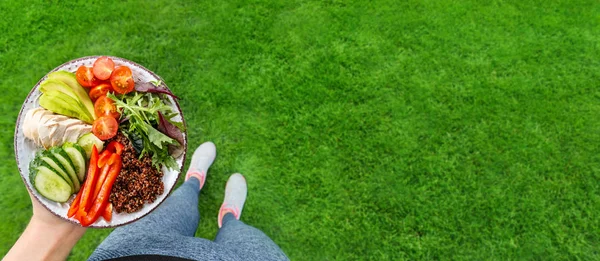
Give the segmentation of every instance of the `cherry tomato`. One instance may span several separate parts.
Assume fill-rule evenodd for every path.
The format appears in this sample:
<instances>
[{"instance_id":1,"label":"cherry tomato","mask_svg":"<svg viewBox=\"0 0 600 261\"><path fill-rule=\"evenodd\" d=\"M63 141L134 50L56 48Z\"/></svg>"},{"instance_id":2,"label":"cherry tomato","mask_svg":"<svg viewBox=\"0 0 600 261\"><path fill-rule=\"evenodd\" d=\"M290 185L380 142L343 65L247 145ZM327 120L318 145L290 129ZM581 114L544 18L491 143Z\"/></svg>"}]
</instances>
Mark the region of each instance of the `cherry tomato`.
<instances>
[{"instance_id":1,"label":"cherry tomato","mask_svg":"<svg viewBox=\"0 0 600 261\"><path fill-rule=\"evenodd\" d=\"M99 81L94 75L92 71L92 68L81 65L77 70L76 73L76 78L79 84L80 84L84 87L91 87L97 85Z\"/></svg>"},{"instance_id":2,"label":"cherry tomato","mask_svg":"<svg viewBox=\"0 0 600 261\"><path fill-rule=\"evenodd\" d=\"M132 71L126 66L120 66L115 69L112 74L110 78L111 85L115 91L121 94L125 94L131 92L134 88L134 81L132 75Z\"/></svg>"},{"instance_id":3,"label":"cherry tomato","mask_svg":"<svg viewBox=\"0 0 600 261\"><path fill-rule=\"evenodd\" d=\"M98 79L102 80L106 80L110 78L112 73L115 68L115 64L111 58L104 56L102 56L97 59L94 63L92 68L94 76Z\"/></svg>"},{"instance_id":4,"label":"cherry tomato","mask_svg":"<svg viewBox=\"0 0 600 261\"><path fill-rule=\"evenodd\" d=\"M103 116L96 119L93 124L92 129L93 134L101 140L107 140L116 136L118 129L118 124L115 118L114 118L110 116Z\"/></svg>"},{"instance_id":5,"label":"cherry tomato","mask_svg":"<svg viewBox=\"0 0 600 261\"><path fill-rule=\"evenodd\" d=\"M92 87L98 86L102 84L107 84L111 86L111 88L112 90L112 85L111 85L110 80L97 80L96 82L97 84Z\"/></svg>"},{"instance_id":6,"label":"cherry tomato","mask_svg":"<svg viewBox=\"0 0 600 261\"><path fill-rule=\"evenodd\" d=\"M97 100L99 97L104 96L109 92L112 92L113 90L111 85L109 84L111 83L102 83L97 86L92 88L89 93L89 96L90 98L93 102Z\"/></svg>"},{"instance_id":7,"label":"cherry tomato","mask_svg":"<svg viewBox=\"0 0 600 261\"><path fill-rule=\"evenodd\" d=\"M98 116L110 116L116 119L120 118L120 113L119 113L113 100L109 98L106 96L101 96L95 101L94 106L95 114Z\"/></svg>"}]
</instances>

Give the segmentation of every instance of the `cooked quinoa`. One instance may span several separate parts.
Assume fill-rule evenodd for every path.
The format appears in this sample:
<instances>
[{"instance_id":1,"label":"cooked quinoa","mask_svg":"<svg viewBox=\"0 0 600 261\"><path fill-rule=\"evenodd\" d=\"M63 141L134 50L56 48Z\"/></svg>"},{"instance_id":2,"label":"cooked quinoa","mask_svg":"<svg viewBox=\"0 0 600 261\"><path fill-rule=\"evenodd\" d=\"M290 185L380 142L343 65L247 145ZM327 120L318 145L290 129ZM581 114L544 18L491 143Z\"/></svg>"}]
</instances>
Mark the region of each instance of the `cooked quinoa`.
<instances>
[{"instance_id":1,"label":"cooked quinoa","mask_svg":"<svg viewBox=\"0 0 600 261\"><path fill-rule=\"evenodd\" d=\"M152 203L160 195L164 192L164 185L162 181L163 173L153 167L151 157L145 154L140 160L132 144L120 131L114 139L124 145L124 150L122 153L122 169L113 186L109 201L113 204L113 209L118 213L124 212L129 213L135 212L142 209L145 203Z\"/></svg>"}]
</instances>

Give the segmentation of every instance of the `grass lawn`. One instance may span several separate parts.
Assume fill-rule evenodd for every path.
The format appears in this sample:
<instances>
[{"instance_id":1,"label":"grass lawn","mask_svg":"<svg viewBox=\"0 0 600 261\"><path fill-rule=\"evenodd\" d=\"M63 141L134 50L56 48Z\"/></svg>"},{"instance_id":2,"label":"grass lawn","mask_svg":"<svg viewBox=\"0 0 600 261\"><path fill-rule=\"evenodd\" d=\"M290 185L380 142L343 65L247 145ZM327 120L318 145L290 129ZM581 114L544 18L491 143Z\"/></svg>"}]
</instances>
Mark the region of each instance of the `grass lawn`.
<instances>
[{"instance_id":1,"label":"grass lawn","mask_svg":"<svg viewBox=\"0 0 600 261\"><path fill-rule=\"evenodd\" d=\"M0 1L0 144L0 255L4 255L20 235L31 215L30 202L14 161L13 138L16 116L28 92L43 75L60 64L77 57L102 54L123 57L137 62L159 74L182 100L182 108L189 126L189 151L208 139L217 144L218 156L200 198L201 221L196 236L213 239L217 231L216 217L228 175L237 171L247 175L249 196L242 220L264 231L294 260L393 260L452 259L491 260L536 259L541 260L600 259L600 26L600 5L595 1L286 1L108 1L50 4L54 1ZM89 230L72 252L70 260L84 260L111 230Z\"/></svg>"}]
</instances>

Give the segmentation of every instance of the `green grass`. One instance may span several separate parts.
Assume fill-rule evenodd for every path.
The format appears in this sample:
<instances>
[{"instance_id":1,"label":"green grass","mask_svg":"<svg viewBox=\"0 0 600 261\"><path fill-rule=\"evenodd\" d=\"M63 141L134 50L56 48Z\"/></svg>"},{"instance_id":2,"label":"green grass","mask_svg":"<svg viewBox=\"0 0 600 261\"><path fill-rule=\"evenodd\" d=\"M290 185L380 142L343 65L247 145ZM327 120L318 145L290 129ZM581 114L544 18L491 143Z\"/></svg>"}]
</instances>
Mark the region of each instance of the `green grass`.
<instances>
[{"instance_id":1,"label":"green grass","mask_svg":"<svg viewBox=\"0 0 600 261\"><path fill-rule=\"evenodd\" d=\"M124 3L104 1L52 4L56 1L4 1L0 2L0 89L3 93L0 104L0 256L5 254L27 224L31 211L29 199L18 173L13 154L14 125L19 109L32 86L49 70L75 57L103 54L123 57L140 63L163 77L178 96L189 127L190 151L204 141L215 141L219 153L200 198L201 222L196 236L213 239L217 231L216 216L228 174L239 171L247 176L250 194L242 219L268 234L294 260L391 260L454 259L487 260L534 259L539 260L600 259L600 88L600 7L596 1L278 1L128 1ZM70 260L84 260L110 231L90 229L72 252Z\"/></svg>"}]
</instances>

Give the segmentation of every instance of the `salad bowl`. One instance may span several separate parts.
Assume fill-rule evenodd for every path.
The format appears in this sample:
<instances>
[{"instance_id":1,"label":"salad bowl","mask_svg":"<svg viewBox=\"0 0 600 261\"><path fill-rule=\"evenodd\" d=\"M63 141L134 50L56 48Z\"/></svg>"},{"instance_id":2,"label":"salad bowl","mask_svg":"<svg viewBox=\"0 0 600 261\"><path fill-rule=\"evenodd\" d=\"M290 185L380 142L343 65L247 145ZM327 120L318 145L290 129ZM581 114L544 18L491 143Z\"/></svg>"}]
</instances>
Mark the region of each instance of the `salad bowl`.
<instances>
[{"instance_id":1,"label":"salad bowl","mask_svg":"<svg viewBox=\"0 0 600 261\"><path fill-rule=\"evenodd\" d=\"M76 219L67 217L67 213L71 203L75 197L74 193L66 203L58 203L50 200L42 196L37 190L33 188L30 178L30 164L34 159L37 152L43 149L30 140L25 138L22 127L24 123L24 115L28 110L40 107L39 100L42 93L40 91L40 84L48 77L47 73L32 89L23 104L19 113L16 124L14 139L14 147L16 160L21 177L26 187L34 198L38 201L49 211L55 215L65 220L76 224L80 224ZM121 226L135 221L150 213L164 201L174 188L179 178L186 156L187 140L187 136L184 130L182 148L183 152L175 160L177 164L177 168L171 169L162 166L164 190L153 202L146 202L141 210L131 213L119 213L113 211L111 222L108 222L101 217L88 227L101 228L108 228ZM132 61L122 58L109 56L114 62L116 66L126 66L131 69L133 78L136 83L147 82L162 82L162 86L168 89L161 77L144 67ZM66 71L74 73L82 65L91 67L96 59L101 56L88 56L69 61L53 69L50 73L56 71ZM177 100L170 96L164 95L175 113L179 113L171 120L185 124L182 111Z\"/></svg>"}]
</instances>

